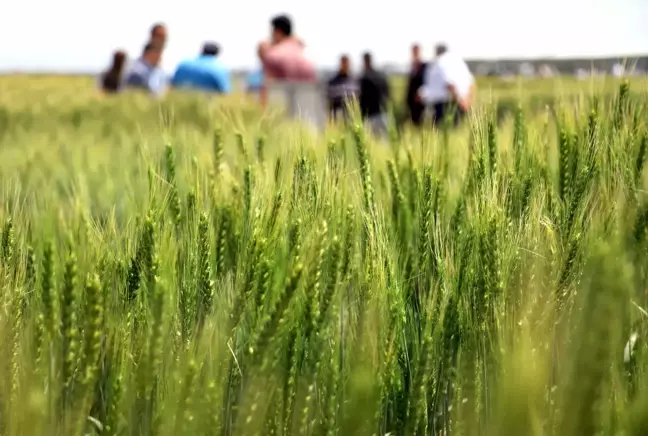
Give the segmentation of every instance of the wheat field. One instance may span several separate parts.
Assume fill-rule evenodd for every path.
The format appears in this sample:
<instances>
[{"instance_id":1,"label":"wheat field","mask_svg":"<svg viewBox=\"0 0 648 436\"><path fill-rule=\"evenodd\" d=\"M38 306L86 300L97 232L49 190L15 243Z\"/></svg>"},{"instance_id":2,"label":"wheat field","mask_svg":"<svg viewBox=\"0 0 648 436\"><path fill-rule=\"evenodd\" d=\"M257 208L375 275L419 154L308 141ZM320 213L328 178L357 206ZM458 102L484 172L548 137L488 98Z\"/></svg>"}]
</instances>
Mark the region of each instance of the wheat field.
<instances>
[{"instance_id":1,"label":"wheat field","mask_svg":"<svg viewBox=\"0 0 648 436\"><path fill-rule=\"evenodd\" d=\"M645 351L648 320L648 199L644 166L648 147L648 82L644 79L481 81L476 110L459 130L393 128L386 143L371 137L359 123L331 128L320 137L239 95L207 101L203 96L173 94L158 102L136 93L109 99L95 94L91 78L3 77L0 81L0 336L0 435L311 435L315 436L388 435L601 435L640 436L648 434L648 356Z\"/></svg>"}]
</instances>

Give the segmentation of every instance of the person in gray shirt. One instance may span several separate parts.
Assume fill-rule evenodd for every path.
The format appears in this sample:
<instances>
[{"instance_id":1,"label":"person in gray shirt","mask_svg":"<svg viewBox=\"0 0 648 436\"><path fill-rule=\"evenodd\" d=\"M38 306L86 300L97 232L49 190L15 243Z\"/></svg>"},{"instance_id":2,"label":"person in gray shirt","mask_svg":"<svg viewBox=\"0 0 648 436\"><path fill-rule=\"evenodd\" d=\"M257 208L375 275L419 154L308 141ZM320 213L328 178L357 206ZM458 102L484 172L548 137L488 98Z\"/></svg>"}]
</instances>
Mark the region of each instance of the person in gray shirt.
<instances>
[{"instance_id":1,"label":"person in gray shirt","mask_svg":"<svg viewBox=\"0 0 648 436\"><path fill-rule=\"evenodd\" d=\"M124 83L125 87L141 89L148 91L150 93L158 96L163 94L167 86L167 79L160 65L162 54L162 47L156 43L150 42L144 48L142 56L133 62L126 75Z\"/></svg>"}]
</instances>

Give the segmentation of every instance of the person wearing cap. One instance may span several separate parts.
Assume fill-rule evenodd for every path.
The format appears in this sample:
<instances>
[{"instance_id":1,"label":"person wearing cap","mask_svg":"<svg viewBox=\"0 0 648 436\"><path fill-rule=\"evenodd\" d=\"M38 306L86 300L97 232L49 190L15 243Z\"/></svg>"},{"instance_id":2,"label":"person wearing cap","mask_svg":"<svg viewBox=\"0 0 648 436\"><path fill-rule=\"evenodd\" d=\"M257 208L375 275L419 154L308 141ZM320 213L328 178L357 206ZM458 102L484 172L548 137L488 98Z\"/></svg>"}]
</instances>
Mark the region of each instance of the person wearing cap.
<instances>
[{"instance_id":1,"label":"person wearing cap","mask_svg":"<svg viewBox=\"0 0 648 436\"><path fill-rule=\"evenodd\" d=\"M449 50L445 44L439 44L436 48L436 61L427 68L423 84L418 93L420 99L430 110L433 122L436 126L450 117L452 124L457 125L471 107L475 84L474 77L463 59Z\"/></svg>"},{"instance_id":2,"label":"person wearing cap","mask_svg":"<svg viewBox=\"0 0 648 436\"><path fill-rule=\"evenodd\" d=\"M144 48L142 56L133 62L128 71L125 77L124 83L125 87L141 89L145 90L154 95L162 95L166 89L167 83L167 79L164 72L160 66L162 54L162 47L155 43L149 42Z\"/></svg>"},{"instance_id":3,"label":"person wearing cap","mask_svg":"<svg viewBox=\"0 0 648 436\"><path fill-rule=\"evenodd\" d=\"M186 88L217 93L229 93L231 89L230 72L219 58L220 49L217 44L208 42L204 44L201 55L193 59L186 60L180 63L175 72L171 81L173 87L180 88Z\"/></svg>"}]
</instances>

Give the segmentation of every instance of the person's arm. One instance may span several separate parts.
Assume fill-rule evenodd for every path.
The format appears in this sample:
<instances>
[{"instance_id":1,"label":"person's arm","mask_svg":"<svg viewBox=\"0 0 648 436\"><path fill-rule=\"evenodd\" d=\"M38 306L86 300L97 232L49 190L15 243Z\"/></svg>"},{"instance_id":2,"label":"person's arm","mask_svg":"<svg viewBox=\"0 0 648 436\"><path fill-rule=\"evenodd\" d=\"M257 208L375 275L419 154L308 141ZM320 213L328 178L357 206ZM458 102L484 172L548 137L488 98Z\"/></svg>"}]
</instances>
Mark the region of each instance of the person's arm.
<instances>
[{"instance_id":1,"label":"person's arm","mask_svg":"<svg viewBox=\"0 0 648 436\"><path fill-rule=\"evenodd\" d=\"M470 101L468 95L466 98L462 98L457 91L456 86L452 84L448 84L447 86L450 96L450 101L455 103L462 111L467 112L470 107Z\"/></svg>"},{"instance_id":2,"label":"person's arm","mask_svg":"<svg viewBox=\"0 0 648 436\"><path fill-rule=\"evenodd\" d=\"M270 43L266 41L264 41L259 43L257 51L258 56L261 62L264 63L266 59L267 55L267 53L270 47Z\"/></svg>"},{"instance_id":3,"label":"person's arm","mask_svg":"<svg viewBox=\"0 0 648 436\"><path fill-rule=\"evenodd\" d=\"M266 52L263 59L263 77L264 77L261 88L260 94L261 98L261 102L264 107L267 103L268 93L268 87L272 82L281 80L282 76L282 69L280 63L272 53Z\"/></svg>"},{"instance_id":4,"label":"person's arm","mask_svg":"<svg viewBox=\"0 0 648 436\"><path fill-rule=\"evenodd\" d=\"M461 106L461 100L462 100L459 95L455 85L453 83L449 83L446 85L450 96L450 101L455 102Z\"/></svg>"},{"instance_id":5,"label":"person's arm","mask_svg":"<svg viewBox=\"0 0 648 436\"><path fill-rule=\"evenodd\" d=\"M367 96L370 92L369 87L370 86L369 82L365 77L361 77L358 82L358 101L361 117L365 115L366 102Z\"/></svg>"},{"instance_id":6,"label":"person's arm","mask_svg":"<svg viewBox=\"0 0 648 436\"><path fill-rule=\"evenodd\" d=\"M268 51L270 48L270 43L264 41L259 44L258 49L258 56L261 62L262 66L262 71L263 79L260 85L259 90L259 97L261 106L265 107L267 103L267 96L268 92L267 88L268 84L268 81L272 80L267 67L268 57Z\"/></svg>"},{"instance_id":7,"label":"person's arm","mask_svg":"<svg viewBox=\"0 0 648 436\"><path fill-rule=\"evenodd\" d=\"M470 106L470 101L471 99L470 94L472 93L472 89L469 91L468 95L464 98L461 97L458 92L455 85L449 83L447 86L449 93L451 97L451 101L456 103L463 111L467 111ZM472 84L471 87L472 88Z\"/></svg>"},{"instance_id":8,"label":"person's arm","mask_svg":"<svg viewBox=\"0 0 648 436\"><path fill-rule=\"evenodd\" d=\"M420 71L415 74L412 70L408 77L407 85L405 91L405 100L409 107L416 102L417 98L416 99L418 89L416 87L417 78L417 74L420 74Z\"/></svg>"},{"instance_id":9,"label":"person's arm","mask_svg":"<svg viewBox=\"0 0 648 436\"><path fill-rule=\"evenodd\" d=\"M463 97L458 90L456 80L453 79L454 75L448 74L444 75L444 80L447 84L447 88L451 98L451 101L455 102L463 111L467 111L470 108L474 91L474 79L469 71L465 71L467 76L471 82L469 87L466 93Z\"/></svg>"},{"instance_id":10,"label":"person's arm","mask_svg":"<svg viewBox=\"0 0 648 436\"><path fill-rule=\"evenodd\" d=\"M469 88L467 94L466 98L462 101L462 106L461 106L464 111L468 111L468 109L472 106L474 97L475 89L476 87L474 77Z\"/></svg>"}]
</instances>

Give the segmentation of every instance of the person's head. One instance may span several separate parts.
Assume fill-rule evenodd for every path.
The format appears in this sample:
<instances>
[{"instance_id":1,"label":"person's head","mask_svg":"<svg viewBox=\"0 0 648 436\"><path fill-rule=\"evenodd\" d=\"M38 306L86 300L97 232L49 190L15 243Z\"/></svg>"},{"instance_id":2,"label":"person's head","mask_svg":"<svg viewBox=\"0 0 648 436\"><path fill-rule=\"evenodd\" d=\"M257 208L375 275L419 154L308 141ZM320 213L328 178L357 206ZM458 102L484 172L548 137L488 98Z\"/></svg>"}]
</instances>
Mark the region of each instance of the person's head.
<instances>
[{"instance_id":1,"label":"person's head","mask_svg":"<svg viewBox=\"0 0 648 436\"><path fill-rule=\"evenodd\" d=\"M291 19L286 15L279 15L274 17L271 21L271 39L274 44L278 43L292 36L292 32L293 32Z\"/></svg>"},{"instance_id":2,"label":"person's head","mask_svg":"<svg viewBox=\"0 0 648 436\"><path fill-rule=\"evenodd\" d=\"M113 52L111 67L110 66L111 71L117 71L121 72L123 69L127 60L127 55L124 51L120 50Z\"/></svg>"},{"instance_id":3,"label":"person's head","mask_svg":"<svg viewBox=\"0 0 648 436\"><path fill-rule=\"evenodd\" d=\"M212 42L208 42L203 45L202 54L204 56L211 56L215 57L219 55L220 51L220 48L218 44Z\"/></svg>"},{"instance_id":4,"label":"person's head","mask_svg":"<svg viewBox=\"0 0 648 436\"><path fill-rule=\"evenodd\" d=\"M418 44L413 44L411 48L412 59L416 61L420 60L421 56L420 55L420 45Z\"/></svg>"},{"instance_id":5,"label":"person's head","mask_svg":"<svg viewBox=\"0 0 648 436\"><path fill-rule=\"evenodd\" d=\"M112 61L109 69L104 73L102 81L102 87L105 92L113 93L118 91L121 85L121 81L127 58L127 54L123 51L120 50L115 52L112 57Z\"/></svg>"},{"instance_id":6,"label":"person's head","mask_svg":"<svg viewBox=\"0 0 648 436\"><path fill-rule=\"evenodd\" d=\"M362 57L363 57L363 65L366 71L367 70L372 70L373 68L373 59L371 53L367 52L365 52Z\"/></svg>"},{"instance_id":7,"label":"person's head","mask_svg":"<svg viewBox=\"0 0 648 436\"><path fill-rule=\"evenodd\" d=\"M435 53L436 57L438 57L444 54L448 51L448 49L447 45L443 43L440 43L436 45L435 49Z\"/></svg>"},{"instance_id":8,"label":"person's head","mask_svg":"<svg viewBox=\"0 0 648 436\"><path fill-rule=\"evenodd\" d=\"M151 27L150 36L150 41L158 45L159 47L164 48L166 44L167 38L167 29L165 25L161 23L156 23Z\"/></svg>"},{"instance_id":9,"label":"person's head","mask_svg":"<svg viewBox=\"0 0 648 436\"><path fill-rule=\"evenodd\" d=\"M153 66L159 66L161 60L162 54L162 48L159 44L152 42L148 42L144 48L142 56L147 63Z\"/></svg>"},{"instance_id":10,"label":"person's head","mask_svg":"<svg viewBox=\"0 0 648 436\"><path fill-rule=\"evenodd\" d=\"M350 60L349 56L347 55L342 55L340 59L339 72L343 74L349 74L351 69Z\"/></svg>"}]
</instances>

